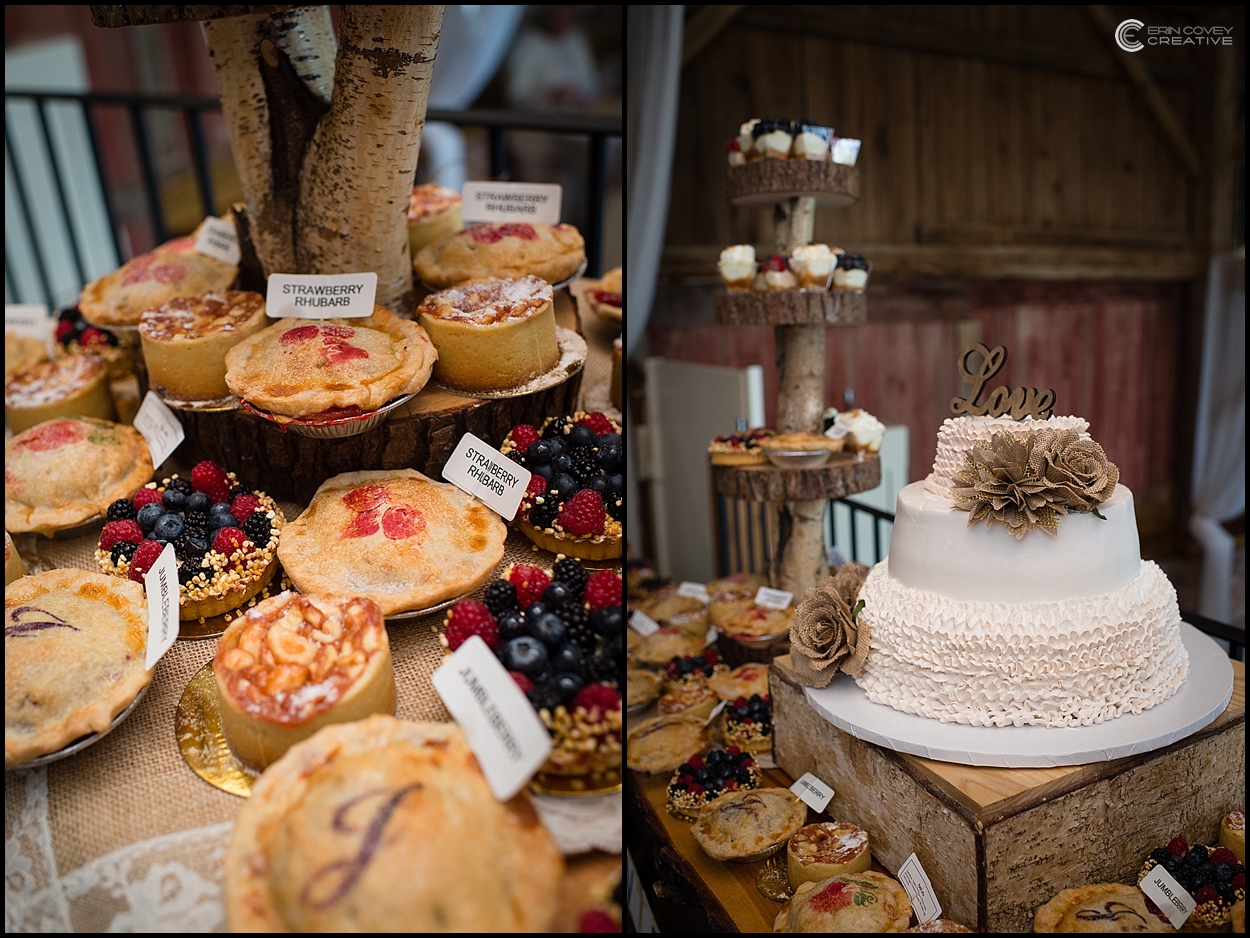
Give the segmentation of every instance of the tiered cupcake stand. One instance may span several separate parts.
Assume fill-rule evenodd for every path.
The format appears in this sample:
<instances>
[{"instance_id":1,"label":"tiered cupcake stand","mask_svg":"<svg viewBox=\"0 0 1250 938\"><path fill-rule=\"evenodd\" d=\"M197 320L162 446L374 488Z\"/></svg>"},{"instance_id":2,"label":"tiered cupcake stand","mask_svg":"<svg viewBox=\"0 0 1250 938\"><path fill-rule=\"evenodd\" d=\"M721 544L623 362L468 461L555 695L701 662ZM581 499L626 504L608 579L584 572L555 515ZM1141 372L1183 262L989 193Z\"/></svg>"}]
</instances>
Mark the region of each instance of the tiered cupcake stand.
<instances>
[{"instance_id":1,"label":"tiered cupcake stand","mask_svg":"<svg viewBox=\"0 0 1250 938\"><path fill-rule=\"evenodd\" d=\"M779 515L770 548L772 586L801 597L805 590L822 582L827 573L824 532L828 500L875 488L880 482L879 457L834 453L828 465L813 469L786 469L770 465L713 467L715 491L728 498L775 504ZM821 432L824 408L827 326L863 323L866 319L866 294L847 291L797 292L733 292L715 297L716 322L726 326L770 325L774 328L778 370L776 430L780 433ZM764 159L729 169L728 192L732 204L743 206L774 205L777 253L787 253L812 242L816 206L835 208L853 205L859 198L859 175L857 167L813 161Z\"/></svg>"}]
</instances>

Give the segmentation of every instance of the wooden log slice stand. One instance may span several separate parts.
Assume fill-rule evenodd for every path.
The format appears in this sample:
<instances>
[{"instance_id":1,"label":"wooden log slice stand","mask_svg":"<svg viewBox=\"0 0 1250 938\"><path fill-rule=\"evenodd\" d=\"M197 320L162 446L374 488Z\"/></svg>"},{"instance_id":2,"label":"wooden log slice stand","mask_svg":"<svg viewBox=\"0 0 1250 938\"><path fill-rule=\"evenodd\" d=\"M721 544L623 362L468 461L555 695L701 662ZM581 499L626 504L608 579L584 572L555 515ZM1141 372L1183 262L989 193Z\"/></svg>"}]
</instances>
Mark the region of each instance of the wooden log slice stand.
<instances>
[{"instance_id":1,"label":"wooden log slice stand","mask_svg":"<svg viewBox=\"0 0 1250 938\"><path fill-rule=\"evenodd\" d=\"M779 433L821 433L824 408L827 325L862 323L868 314L865 294L846 291L809 292L783 291L772 293L730 293L715 297L716 321L723 325L774 325L779 379L776 427ZM788 470L770 466L716 467L713 480L718 492L728 497L781 504L775 544L770 545L772 587L793 593L797 599L828 575L823 534L828 500L876 487L880 481L879 459L844 457L819 470ZM729 169L728 194L736 205L775 205L777 251L788 253L811 242L816 206L843 207L856 203L859 193L859 175L856 167L814 161L765 159Z\"/></svg>"}]
</instances>

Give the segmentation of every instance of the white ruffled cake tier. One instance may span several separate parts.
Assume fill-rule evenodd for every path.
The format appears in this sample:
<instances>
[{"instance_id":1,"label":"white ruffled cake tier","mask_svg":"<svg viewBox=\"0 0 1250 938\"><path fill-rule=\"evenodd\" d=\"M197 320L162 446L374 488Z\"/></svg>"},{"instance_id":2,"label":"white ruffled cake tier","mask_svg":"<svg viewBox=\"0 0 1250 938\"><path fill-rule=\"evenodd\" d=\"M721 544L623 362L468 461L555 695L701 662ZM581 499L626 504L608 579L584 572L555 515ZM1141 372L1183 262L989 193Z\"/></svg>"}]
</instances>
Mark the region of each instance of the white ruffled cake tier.
<instances>
[{"instance_id":1,"label":"white ruffled cake tier","mask_svg":"<svg viewBox=\"0 0 1250 938\"><path fill-rule=\"evenodd\" d=\"M980 726L1072 726L1096 724L1130 713L1139 713L1172 696L1186 680L1189 659L1180 637L1180 618L1174 589L1156 563L1142 560L1139 573L1117 589L1101 595L1031 603L959 601L931 592L907 588L890 576L888 559L873 568L859 595L865 604L860 618L871 627L871 648L864 670L856 680L871 701L937 720Z\"/></svg>"}]
</instances>

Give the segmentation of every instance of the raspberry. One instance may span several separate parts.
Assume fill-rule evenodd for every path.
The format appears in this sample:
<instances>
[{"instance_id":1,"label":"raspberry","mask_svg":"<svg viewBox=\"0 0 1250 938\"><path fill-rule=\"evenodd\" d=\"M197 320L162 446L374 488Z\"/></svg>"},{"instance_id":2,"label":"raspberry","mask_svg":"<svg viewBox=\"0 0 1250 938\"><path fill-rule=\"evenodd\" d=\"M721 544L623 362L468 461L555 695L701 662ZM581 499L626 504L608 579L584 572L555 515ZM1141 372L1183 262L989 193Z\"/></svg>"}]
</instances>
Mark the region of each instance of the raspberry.
<instances>
[{"instance_id":1,"label":"raspberry","mask_svg":"<svg viewBox=\"0 0 1250 938\"><path fill-rule=\"evenodd\" d=\"M702 755L697 754L688 760L688 764L694 769L699 769L704 767L704 761Z\"/></svg>"},{"instance_id":2,"label":"raspberry","mask_svg":"<svg viewBox=\"0 0 1250 938\"><path fill-rule=\"evenodd\" d=\"M689 793L695 795L704 793L707 790L700 784L696 782L689 784L688 789Z\"/></svg>"},{"instance_id":3,"label":"raspberry","mask_svg":"<svg viewBox=\"0 0 1250 938\"><path fill-rule=\"evenodd\" d=\"M211 549L215 552L228 557L238 550L244 548L245 543L249 543L245 534L242 530L236 527L226 527L219 529L212 542Z\"/></svg>"},{"instance_id":4,"label":"raspberry","mask_svg":"<svg viewBox=\"0 0 1250 938\"><path fill-rule=\"evenodd\" d=\"M665 666L665 671L668 677L675 680L680 676L680 670L678 662L678 659L674 659Z\"/></svg>"},{"instance_id":5,"label":"raspberry","mask_svg":"<svg viewBox=\"0 0 1250 938\"><path fill-rule=\"evenodd\" d=\"M601 534L604 530L606 515L601 495L592 489L582 489L565 503L556 520L565 532L578 536Z\"/></svg>"},{"instance_id":6,"label":"raspberry","mask_svg":"<svg viewBox=\"0 0 1250 938\"><path fill-rule=\"evenodd\" d=\"M528 695L533 689L533 682L524 674L517 671L510 671L508 672L522 692Z\"/></svg>"},{"instance_id":7,"label":"raspberry","mask_svg":"<svg viewBox=\"0 0 1250 938\"><path fill-rule=\"evenodd\" d=\"M607 433L616 433L617 429L612 424L609 418L601 412L593 412L585 414L575 425L587 426L594 430L597 436Z\"/></svg>"},{"instance_id":8,"label":"raspberry","mask_svg":"<svg viewBox=\"0 0 1250 938\"><path fill-rule=\"evenodd\" d=\"M786 258L780 255L772 255L767 263L769 271L777 272L781 272L788 269L788 264Z\"/></svg>"},{"instance_id":9,"label":"raspberry","mask_svg":"<svg viewBox=\"0 0 1250 938\"><path fill-rule=\"evenodd\" d=\"M147 504L162 504L163 494L154 488L145 488L140 489L135 495L133 500L136 513Z\"/></svg>"},{"instance_id":10,"label":"raspberry","mask_svg":"<svg viewBox=\"0 0 1250 938\"><path fill-rule=\"evenodd\" d=\"M602 910L593 909L583 914L579 923L579 933L614 933L621 932L621 927L612 917Z\"/></svg>"},{"instance_id":11,"label":"raspberry","mask_svg":"<svg viewBox=\"0 0 1250 938\"><path fill-rule=\"evenodd\" d=\"M1169 853L1176 856L1184 856L1188 851L1188 845L1186 839L1178 836L1170 841L1167 847Z\"/></svg>"},{"instance_id":12,"label":"raspberry","mask_svg":"<svg viewBox=\"0 0 1250 938\"><path fill-rule=\"evenodd\" d=\"M728 779L723 783L722 788L725 791L730 791L737 790L739 786L736 780L732 779Z\"/></svg>"},{"instance_id":13,"label":"raspberry","mask_svg":"<svg viewBox=\"0 0 1250 938\"><path fill-rule=\"evenodd\" d=\"M1234 889L1240 889L1244 890L1245 886L1245 877L1244 872L1235 875L1231 882Z\"/></svg>"},{"instance_id":14,"label":"raspberry","mask_svg":"<svg viewBox=\"0 0 1250 938\"><path fill-rule=\"evenodd\" d=\"M71 320L61 320L56 327L56 339L58 343L65 345L73 339L75 331L74 324Z\"/></svg>"},{"instance_id":15,"label":"raspberry","mask_svg":"<svg viewBox=\"0 0 1250 938\"><path fill-rule=\"evenodd\" d=\"M517 564L511 570L508 579L516 588L518 605L522 609L541 601L542 593L551 582L546 572L539 568L531 565Z\"/></svg>"},{"instance_id":16,"label":"raspberry","mask_svg":"<svg viewBox=\"0 0 1250 938\"><path fill-rule=\"evenodd\" d=\"M80 343L85 349L93 346L108 345L108 340L104 333L99 329L92 327L85 328L79 338Z\"/></svg>"},{"instance_id":17,"label":"raspberry","mask_svg":"<svg viewBox=\"0 0 1250 938\"><path fill-rule=\"evenodd\" d=\"M704 660L710 664L715 665L718 660L716 651L711 648L706 648L703 654Z\"/></svg>"},{"instance_id":18,"label":"raspberry","mask_svg":"<svg viewBox=\"0 0 1250 938\"><path fill-rule=\"evenodd\" d=\"M1232 865L1238 862L1235 854L1227 848L1223 847L1218 847L1210 854L1210 861L1214 864Z\"/></svg>"},{"instance_id":19,"label":"raspberry","mask_svg":"<svg viewBox=\"0 0 1250 938\"><path fill-rule=\"evenodd\" d=\"M1204 885L1195 892L1193 896L1197 904L1201 904L1218 900L1218 893L1211 885Z\"/></svg>"},{"instance_id":20,"label":"raspberry","mask_svg":"<svg viewBox=\"0 0 1250 938\"><path fill-rule=\"evenodd\" d=\"M207 495L215 502L231 502L229 478L224 470L211 461L205 460L197 464L193 469L191 475L191 481L196 491L200 491Z\"/></svg>"},{"instance_id":21,"label":"raspberry","mask_svg":"<svg viewBox=\"0 0 1250 938\"><path fill-rule=\"evenodd\" d=\"M547 486L547 480L542 476L537 474L533 474L527 487L526 498L533 496L540 495L546 492Z\"/></svg>"},{"instance_id":22,"label":"raspberry","mask_svg":"<svg viewBox=\"0 0 1250 938\"><path fill-rule=\"evenodd\" d=\"M479 636L493 651L498 643L498 631L497 624L487 608L476 600L467 599L459 602L452 608L446 627L445 632L451 650L455 651L469 638L474 635Z\"/></svg>"},{"instance_id":23,"label":"raspberry","mask_svg":"<svg viewBox=\"0 0 1250 938\"><path fill-rule=\"evenodd\" d=\"M621 706L621 699L619 693L605 684L590 684L578 693L573 701L574 709L581 707L589 711L598 709L604 712L619 710Z\"/></svg>"},{"instance_id":24,"label":"raspberry","mask_svg":"<svg viewBox=\"0 0 1250 938\"><path fill-rule=\"evenodd\" d=\"M144 540L144 533L136 521L132 520L119 520L106 523L100 537L99 547L103 550L110 550L119 541L126 541L137 544Z\"/></svg>"},{"instance_id":25,"label":"raspberry","mask_svg":"<svg viewBox=\"0 0 1250 938\"><path fill-rule=\"evenodd\" d=\"M255 495L250 493L235 496L231 504L230 513L240 522L246 521L260 506L259 498Z\"/></svg>"},{"instance_id":26,"label":"raspberry","mask_svg":"<svg viewBox=\"0 0 1250 938\"><path fill-rule=\"evenodd\" d=\"M131 562L129 574L129 580L144 584L144 574L149 571L159 557L164 547L156 540L144 540L137 548Z\"/></svg>"},{"instance_id":27,"label":"raspberry","mask_svg":"<svg viewBox=\"0 0 1250 938\"><path fill-rule=\"evenodd\" d=\"M520 424L513 428L510 435L513 444L520 452L524 453L534 441L535 442L541 438L538 430L534 426L527 424Z\"/></svg>"},{"instance_id":28,"label":"raspberry","mask_svg":"<svg viewBox=\"0 0 1250 938\"><path fill-rule=\"evenodd\" d=\"M623 585L620 577L608 570L599 570L590 576L587 582L584 598L589 607L588 611L592 614L600 608L608 606L622 606L623 592Z\"/></svg>"}]
</instances>

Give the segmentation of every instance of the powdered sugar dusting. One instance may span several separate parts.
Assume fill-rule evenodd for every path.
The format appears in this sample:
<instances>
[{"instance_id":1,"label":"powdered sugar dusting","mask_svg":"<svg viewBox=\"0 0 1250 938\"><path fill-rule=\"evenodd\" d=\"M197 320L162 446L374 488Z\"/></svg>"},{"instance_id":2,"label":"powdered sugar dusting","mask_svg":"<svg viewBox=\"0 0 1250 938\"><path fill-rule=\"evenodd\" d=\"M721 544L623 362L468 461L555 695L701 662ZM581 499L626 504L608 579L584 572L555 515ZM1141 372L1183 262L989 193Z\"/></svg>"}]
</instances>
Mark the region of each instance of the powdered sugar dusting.
<instances>
[{"instance_id":1,"label":"powdered sugar dusting","mask_svg":"<svg viewBox=\"0 0 1250 938\"><path fill-rule=\"evenodd\" d=\"M103 360L94 355L80 354L50 361L40 362L28 370L15 375L5 389L5 406L24 407L33 407L45 405L67 398L100 376L105 368Z\"/></svg>"},{"instance_id":2,"label":"powdered sugar dusting","mask_svg":"<svg viewBox=\"0 0 1250 938\"><path fill-rule=\"evenodd\" d=\"M553 288L548 282L531 275L521 278L502 278L465 284L438 292L422 301L420 313L439 319L474 322L483 324L531 317L553 302Z\"/></svg>"}]
</instances>

